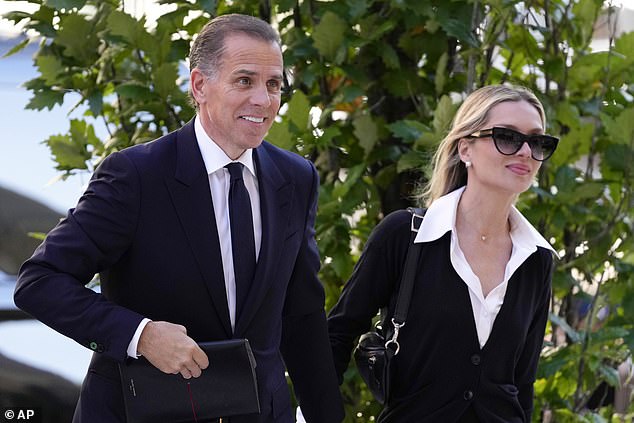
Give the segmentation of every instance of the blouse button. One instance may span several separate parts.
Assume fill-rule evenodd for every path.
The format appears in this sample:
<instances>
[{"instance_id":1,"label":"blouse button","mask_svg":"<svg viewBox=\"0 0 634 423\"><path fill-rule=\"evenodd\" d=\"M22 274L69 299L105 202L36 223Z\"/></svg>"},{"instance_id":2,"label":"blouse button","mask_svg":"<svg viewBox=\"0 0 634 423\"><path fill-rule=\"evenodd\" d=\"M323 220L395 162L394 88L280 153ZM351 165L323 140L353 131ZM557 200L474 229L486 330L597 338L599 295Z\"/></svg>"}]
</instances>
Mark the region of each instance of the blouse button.
<instances>
[{"instance_id":1,"label":"blouse button","mask_svg":"<svg viewBox=\"0 0 634 423\"><path fill-rule=\"evenodd\" d=\"M481 359L480 355L476 354L475 354L471 356L471 363L476 366L480 365L481 361Z\"/></svg>"},{"instance_id":2,"label":"blouse button","mask_svg":"<svg viewBox=\"0 0 634 423\"><path fill-rule=\"evenodd\" d=\"M470 390L468 390L464 392L463 396L464 400L468 401L472 399L474 395L472 391Z\"/></svg>"}]
</instances>

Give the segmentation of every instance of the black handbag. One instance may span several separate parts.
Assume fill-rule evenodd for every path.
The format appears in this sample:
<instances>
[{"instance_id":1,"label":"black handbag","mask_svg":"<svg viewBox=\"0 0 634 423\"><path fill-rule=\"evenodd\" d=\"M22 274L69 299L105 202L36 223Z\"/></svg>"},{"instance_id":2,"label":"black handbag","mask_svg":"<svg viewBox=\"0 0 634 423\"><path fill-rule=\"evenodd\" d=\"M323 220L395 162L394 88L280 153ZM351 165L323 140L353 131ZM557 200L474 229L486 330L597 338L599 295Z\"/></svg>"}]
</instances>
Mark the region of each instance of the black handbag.
<instances>
[{"instance_id":1,"label":"black handbag","mask_svg":"<svg viewBox=\"0 0 634 423\"><path fill-rule=\"evenodd\" d=\"M424 215L424 210L419 208L407 208L412 215L411 228L412 233L397 298L394 314L388 323L386 313L382 313L381 323L375 330L362 334L354 351L354 357L358 371L364 381L375 398L379 403L384 404L388 401L390 392L391 365L395 357L400 352L400 345L398 341L399 332L405 324L411 298L415 273L423 244L414 244L413 242Z\"/></svg>"}]
</instances>

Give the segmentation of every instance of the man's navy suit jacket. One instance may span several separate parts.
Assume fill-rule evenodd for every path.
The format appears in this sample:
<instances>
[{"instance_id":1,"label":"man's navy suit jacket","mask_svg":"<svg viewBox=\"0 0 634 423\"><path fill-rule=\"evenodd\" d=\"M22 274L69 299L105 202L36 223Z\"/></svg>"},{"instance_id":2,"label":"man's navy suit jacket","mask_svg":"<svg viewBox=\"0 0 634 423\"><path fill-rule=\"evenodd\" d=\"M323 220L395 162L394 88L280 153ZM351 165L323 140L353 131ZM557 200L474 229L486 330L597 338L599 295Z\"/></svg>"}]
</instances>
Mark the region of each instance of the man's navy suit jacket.
<instances>
[{"instance_id":1,"label":"man's navy suit jacket","mask_svg":"<svg viewBox=\"0 0 634 423\"><path fill-rule=\"evenodd\" d=\"M247 337L254 351L262 411L260 416L233 417L232 422L294 422L285 375L285 366L293 382L296 395L309 422L337 422L344 418L328 340L324 311L324 290L317 277L319 257L314 235L318 180L314 166L307 160L264 142L254 152L261 204L262 242L253 285L233 332L230 323L219 243L208 179L191 121L181 129L150 143L136 146L112 154L98 167L84 195L21 268L15 294L15 304L49 326L95 351L82 390L74 421L95 422L124 421L122 395L116 365L127 357L126 348L143 317L184 325L193 339L198 342ZM100 274L102 296L85 287L95 273Z\"/></svg>"}]
</instances>

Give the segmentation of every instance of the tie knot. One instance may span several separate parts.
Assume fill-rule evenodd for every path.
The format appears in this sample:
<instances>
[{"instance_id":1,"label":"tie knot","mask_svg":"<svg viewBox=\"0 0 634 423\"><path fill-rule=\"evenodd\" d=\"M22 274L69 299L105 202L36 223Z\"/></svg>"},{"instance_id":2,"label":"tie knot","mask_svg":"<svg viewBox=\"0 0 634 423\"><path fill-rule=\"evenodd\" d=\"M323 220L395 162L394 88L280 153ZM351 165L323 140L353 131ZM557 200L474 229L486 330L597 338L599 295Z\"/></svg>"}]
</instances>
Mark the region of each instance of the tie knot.
<instances>
[{"instance_id":1,"label":"tie knot","mask_svg":"<svg viewBox=\"0 0 634 423\"><path fill-rule=\"evenodd\" d=\"M230 176L232 181L238 179L243 179L242 174L242 172L243 164L238 162L233 162L226 165L225 168L227 168L230 174Z\"/></svg>"}]
</instances>

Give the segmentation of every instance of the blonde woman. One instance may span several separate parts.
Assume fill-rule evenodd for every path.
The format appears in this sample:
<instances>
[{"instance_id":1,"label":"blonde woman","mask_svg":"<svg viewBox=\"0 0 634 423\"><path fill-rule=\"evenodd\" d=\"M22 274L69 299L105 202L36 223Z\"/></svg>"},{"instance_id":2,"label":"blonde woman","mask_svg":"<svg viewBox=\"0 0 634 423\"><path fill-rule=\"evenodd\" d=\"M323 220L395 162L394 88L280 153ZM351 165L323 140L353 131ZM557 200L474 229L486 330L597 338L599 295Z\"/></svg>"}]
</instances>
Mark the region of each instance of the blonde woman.
<instances>
[{"instance_id":1,"label":"blonde woman","mask_svg":"<svg viewBox=\"0 0 634 423\"><path fill-rule=\"evenodd\" d=\"M549 158L556 148L559 139L544 134L546 121L543 108L535 95L525 88L499 85L481 88L467 97L457 112L450 132L440 144L434 159L434 170L423 197L428 209L414 241L423 245L406 324L399 335L400 353L395 356L390 397L378 420L382 423L435 422L530 422L533 405L533 385L548 313L554 250L514 206L518 195L530 187L543 161ZM356 338L368 329L378 309L388 307L388 316L393 314L396 296L410 238L411 215L405 210L388 215L374 230L353 273L329 318L330 337L340 384Z\"/></svg>"}]
</instances>

